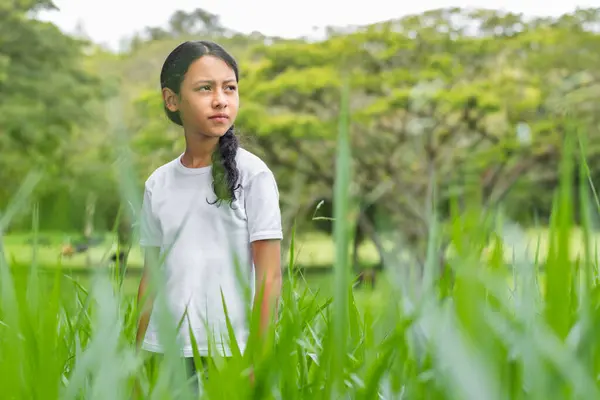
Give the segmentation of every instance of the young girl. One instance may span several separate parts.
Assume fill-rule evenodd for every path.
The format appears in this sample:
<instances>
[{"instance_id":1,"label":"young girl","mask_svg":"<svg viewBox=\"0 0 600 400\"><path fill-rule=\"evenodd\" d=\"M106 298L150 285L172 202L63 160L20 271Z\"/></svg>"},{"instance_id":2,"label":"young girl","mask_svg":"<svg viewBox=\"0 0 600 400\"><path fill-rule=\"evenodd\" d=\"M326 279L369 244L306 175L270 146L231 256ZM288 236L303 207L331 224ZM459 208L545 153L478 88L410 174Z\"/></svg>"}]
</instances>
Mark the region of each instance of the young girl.
<instances>
[{"instance_id":1,"label":"young girl","mask_svg":"<svg viewBox=\"0 0 600 400\"><path fill-rule=\"evenodd\" d=\"M239 268L256 297L263 286L263 300L259 305L255 298L252 306L260 308L261 331L269 324L275 313L274 307L281 288L280 243L282 232L278 190L273 173L261 159L240 147L234 131L234 123L239 107L238 68L234 59L220 46L212 42L197 41L182 43L168 56L161 71L160 80L166 114L173 123L182 126L186 145L183 154L154 171L145 183L140 232L140 242L145 251L145 266L138 293L138 302L145 302L138 324L137 343L142 349L156 353L164 352L153 307L153 296L148 291L151 267L164 255L160 271L166 289L165 296L175 325L185 316L179 333L182 346L181 353L188 361L192 359L192 346L188 328L188 320L201 356L209 356L209 339L214 345L210 351L219 351L224 357L231 354L221 293L222 292L240 350L244 350L249 333L244 282L239 283Z\"/></svg>"}]
</instances>

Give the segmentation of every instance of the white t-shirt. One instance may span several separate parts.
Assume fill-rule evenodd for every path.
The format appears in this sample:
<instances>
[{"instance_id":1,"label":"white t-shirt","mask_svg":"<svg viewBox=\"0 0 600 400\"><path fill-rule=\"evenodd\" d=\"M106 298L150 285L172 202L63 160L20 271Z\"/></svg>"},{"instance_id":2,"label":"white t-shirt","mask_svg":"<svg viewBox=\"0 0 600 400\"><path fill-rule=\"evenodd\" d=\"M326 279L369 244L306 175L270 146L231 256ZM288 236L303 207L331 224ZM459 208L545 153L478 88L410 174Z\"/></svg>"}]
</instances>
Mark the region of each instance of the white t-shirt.
<instances>
[{"instance_id":1,"label":"white t-shirt","mask_svg":"<svg viewBox=\"0 0 600 400\"><path fill-rule=\"evenodd\" d=\"M251 243L258 240L271 239L282 239L282 231L278 189L273 173L263 161L252 153L240 148L236 158L241 188L236 191L236 198L232 206L224 200L220 205L210 204L216 199L212 185L211 167L189 169L181 163L181 156L157 169L146 181L140 225L140 243L142 247L160 247L162 255L166 254L164 263L160 268L161 277L165 283L165 296L176 325L180 322L186 310L201 355L208 355L209 345L206 325L212 330L210 340L212 351L218 351L223 355L230 355L229 342L221 295L222 291L238 344L243 351L246 345L249 331L247 317L255 291L254 284L254 267L251 254ZM154 352L163 352L159 337L155 309L151 315L142 348ZM192 350L187 322L185 318L179 332L183 357L192 357Z\"/></svg>"}]
</instances>

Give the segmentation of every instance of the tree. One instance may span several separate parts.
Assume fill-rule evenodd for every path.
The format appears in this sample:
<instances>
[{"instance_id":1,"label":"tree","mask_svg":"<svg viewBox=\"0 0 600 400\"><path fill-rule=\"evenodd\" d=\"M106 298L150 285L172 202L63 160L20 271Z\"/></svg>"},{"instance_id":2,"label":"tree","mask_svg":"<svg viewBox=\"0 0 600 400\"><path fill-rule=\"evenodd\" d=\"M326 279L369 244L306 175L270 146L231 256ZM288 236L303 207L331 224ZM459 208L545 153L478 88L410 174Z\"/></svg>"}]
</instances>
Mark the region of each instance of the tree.
<instances>
[{"instance_id":1,"label":"tree","mask_svg":"<svg viewBox=\"0 0 600 400\"><path fill-rule=\"evenodd\" d=\"M364 198L385 184L387 191L379 196L376 207L403 233L404 241L422 263L425 254L424 239L427 235L434 187L438 209L452 199L473 197L473 187L480 188L482 206L491 208L502 202L518 180L537 167L560 159L561 138L566 134L555 109L550 111L546 104L558 93L545 82L561 83L579 73L592 71L598 35L583 28L571 19L526 21L518 15L479 10L473 12L451 9L433 11L360 29L351 34L333 36L323 43L288 42L256 50L263 59L251 73L250 84L243 87L250 99L241 115L242 125L257 135L261 146L271 163L287 170L287 176L299 168L306 175L318 197L330 197L333 175L334 132L337 115L336 96L344 73L351 78L353 90L353 141L357 195ZM552 53L559 38L570 45L574 41L584 46L585 63L561 60L570 50L564 47L561 54ZM366 213L361 213L358 227L368 232L383 254L383 242L376 238L377 229ZM517 126L526 126L529 137L524 139ZM477 26L481 35L473 36L467 30Z\"/></svg>"},{"instance_id":2,"label":"tree","mask_svg":"<svg viewBox=\"0 0 600 400\"><path fill-rule=\"evenodd\" d=\"M85 70L82 56L83 42L63 34L57 27L28 16L36 11L53 8L52 3L48 1L20 0L0 7L0 91L5 95L0 98L0 180L4 183L0 189L0 205L4 205L29 171L33 169L44 171L47 178L37 192L43 198L45 192L59 190L57 178L64 176L69 149L74 141L77 128L93 122L92 101L100 98L104 94L99 80Z\"/></svg>"}]
</instances>

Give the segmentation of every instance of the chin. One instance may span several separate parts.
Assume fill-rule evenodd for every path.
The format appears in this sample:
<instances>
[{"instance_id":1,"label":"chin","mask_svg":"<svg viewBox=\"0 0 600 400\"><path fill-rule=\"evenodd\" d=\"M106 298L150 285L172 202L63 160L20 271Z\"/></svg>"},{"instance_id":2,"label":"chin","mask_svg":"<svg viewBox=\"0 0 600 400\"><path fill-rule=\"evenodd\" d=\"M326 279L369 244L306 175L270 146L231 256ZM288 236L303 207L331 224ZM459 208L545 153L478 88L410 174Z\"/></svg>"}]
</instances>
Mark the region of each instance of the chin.
<instances>
[{"instance_id":1,"label":"chin","mask_svg":"<svg viewBox=\"0 0 600 400\"><path fill-rule=\"evenodd\" d=\"M202 136L209 138L219 138L225 135L228 129L222 129L216 130L212 129L214 130L206 130L201 133Z\"/></svg>"},{"instance_id":2,"label":"chin","mask_svg":"<svg viewBox=\"0 0 600 400\"><path fill-rule=\"evenodd\" d=\"M227 132L229 128L227 129L226 129L215 131L209 133L209 136L214 137L220 137L224 136Z\"/></svg>"}]
</instances>

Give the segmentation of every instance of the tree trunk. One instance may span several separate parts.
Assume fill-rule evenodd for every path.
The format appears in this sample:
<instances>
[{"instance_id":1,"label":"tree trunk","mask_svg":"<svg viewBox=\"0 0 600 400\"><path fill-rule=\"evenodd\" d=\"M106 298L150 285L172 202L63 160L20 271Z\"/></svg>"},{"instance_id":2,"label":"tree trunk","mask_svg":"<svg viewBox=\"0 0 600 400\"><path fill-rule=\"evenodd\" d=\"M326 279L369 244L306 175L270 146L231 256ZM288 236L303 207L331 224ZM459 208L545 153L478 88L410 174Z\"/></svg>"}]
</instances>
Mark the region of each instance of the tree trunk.
<instances>
[{"instance_id":1,"label":"tree trunk","mask_svg":"<svg viewBox=\"0 0 600 400\"><path fill-rule=\"evenodd\" d=\"M90 248L94 231L94 222L96 203L96 196L94 192L90 192L87 197L85 212L85 219L84 236L86 244L88 247L86 251L86 266L90 267L92 263L91 257L91 253Z\"/></svg>"},{"instance_id":2,"label":"tree trunk","mask_svg":"<svg viewBox=\"0 0 600 400\"><path fill-rule=\"evenodd\" d=\"M352 263L353 269L356 274L360 273L360 269L359 248L364 238L363 232L359 223L355 224L355 232L353 240L353 244ZM357 218L360 219L360 216ZM359 215L363 213L361 212Z\"/></svg>"},{"instance_id":3,"label":"tree trunk","mask_svg":"<svg viewBox=\"0 0 600 400\"><path fill-rule=\"evenodd\" d=\"M129 253L132 246L132 236L133 232L132 227L132 220L128 211L125 207L123 207L119 216L117 227L117 235L118 247L115 256L115 264L118 263L120 276L122 279L126 271L126 267Z\"/></svg>"},{"instance_id":4,"label":"tree trunk","mask_svg":"<svg viewBox=\"0 0 600 400\"><path fill-rule=\"evenodd\" d=\"M358 217L358 222L357 226L359 226L364 235L370 238L374 244L376 248L380 261L380 268L383 269L385 257L385 250L383 244L372 223L369 217L365 212L361 212Z\"/></svg>"}]
</instances>

